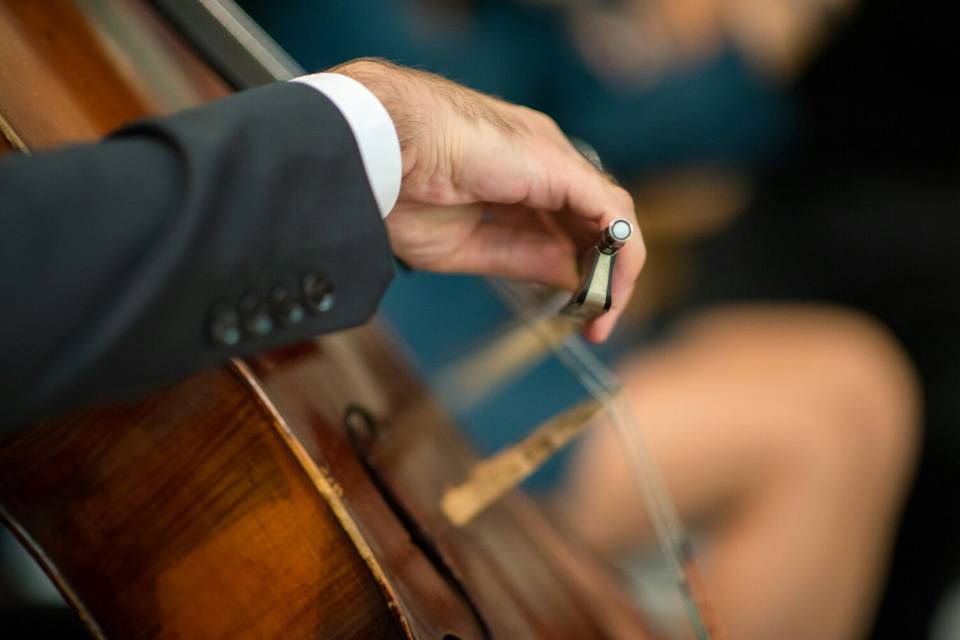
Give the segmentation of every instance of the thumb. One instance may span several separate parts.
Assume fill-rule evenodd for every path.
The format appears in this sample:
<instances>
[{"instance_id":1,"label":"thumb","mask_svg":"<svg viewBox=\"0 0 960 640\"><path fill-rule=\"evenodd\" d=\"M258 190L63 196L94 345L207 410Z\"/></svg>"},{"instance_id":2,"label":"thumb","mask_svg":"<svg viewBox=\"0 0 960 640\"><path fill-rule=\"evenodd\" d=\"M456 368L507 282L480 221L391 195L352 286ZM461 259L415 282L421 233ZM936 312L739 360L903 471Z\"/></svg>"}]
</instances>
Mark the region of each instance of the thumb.
<instances>
[{"instance_id":1,"label":"thumb","mask_svg":"<svg viewBox=\"0 0 960 640\"><path fill-rule=\"evenodd\" d=\"M484 221L477 226L474 231L458 251L451 255L443 270L491 275L520 280L527 280L554 287L570 290L576 289L579 279L577 269L577 251L572 242L538 227L519 227L492 221Z\"/></svg>"}]
</instances>

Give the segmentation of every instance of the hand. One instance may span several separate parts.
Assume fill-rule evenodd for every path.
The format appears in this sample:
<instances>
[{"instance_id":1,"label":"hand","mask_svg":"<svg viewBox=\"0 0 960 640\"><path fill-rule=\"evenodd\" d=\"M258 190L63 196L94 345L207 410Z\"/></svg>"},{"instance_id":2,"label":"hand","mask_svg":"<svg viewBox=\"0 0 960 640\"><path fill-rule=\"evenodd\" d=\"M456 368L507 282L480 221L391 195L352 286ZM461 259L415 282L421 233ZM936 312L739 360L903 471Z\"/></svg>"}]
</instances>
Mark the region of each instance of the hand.
<instances>
[{"instance_id":1,"label":"hand","mask_svg":"<svg viewBox=\"0 0 960 640\"><path fill-rule=\"evenodd\" d=\"M549 116L475 92L429 73L403 68L379 60L361 59L332 69L360 81L378 97L393 119L401 144L403 175L399 201L385 221L395 254L414 268L443 272L466 272L529 280L574 291L578 283L577 262L580 252L596 242L602 229L616 218L626 218L634 226L635 234L620 253L613 279L613 305L610 311L585 327L585 337L600 342L608 336L627 303L646 256L637 224L631 196L580 155Z\"/></svg>"}]
</instances>

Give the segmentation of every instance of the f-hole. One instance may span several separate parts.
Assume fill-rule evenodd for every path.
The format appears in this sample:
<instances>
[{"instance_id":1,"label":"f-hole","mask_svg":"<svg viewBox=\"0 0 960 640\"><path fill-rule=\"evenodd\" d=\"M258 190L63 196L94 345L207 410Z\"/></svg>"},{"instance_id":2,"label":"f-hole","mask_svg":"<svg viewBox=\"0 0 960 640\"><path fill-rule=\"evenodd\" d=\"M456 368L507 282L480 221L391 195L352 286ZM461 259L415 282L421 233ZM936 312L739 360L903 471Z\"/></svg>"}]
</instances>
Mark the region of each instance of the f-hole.
<instances>
[{"instance_id":1,"label":"f-hole","mask_svg":"<svg viewBox=\"0 0 960 640\"><path fill-rule=\"evenodd\" d=\"M412 542L422 552L438 573L463 600L471 610L482 633L484 638L491 639L491 633L478 608L464 587L447 564L429 536L422 529L394 492L378 467L371 453L372 446L382 431L382 427L368 411L356 405L351 405L345 410L344 423L348 438L367 474L391 510L409 534ZM442 640L459 640L458 635L446 634Z\"/></svg>"}]
</instances>

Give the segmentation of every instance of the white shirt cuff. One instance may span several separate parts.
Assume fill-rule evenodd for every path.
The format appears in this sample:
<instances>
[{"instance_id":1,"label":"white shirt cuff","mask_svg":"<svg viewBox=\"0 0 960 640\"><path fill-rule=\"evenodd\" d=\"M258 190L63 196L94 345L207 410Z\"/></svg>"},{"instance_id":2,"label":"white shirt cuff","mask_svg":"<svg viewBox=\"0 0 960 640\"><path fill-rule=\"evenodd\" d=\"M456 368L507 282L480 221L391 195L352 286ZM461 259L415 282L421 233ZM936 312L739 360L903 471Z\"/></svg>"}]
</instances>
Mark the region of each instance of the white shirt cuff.
<instances>
[{"instance_id":1,"label":"white shirt cuff","mask_svg":"<svg viewBox=\"0 0 960 640\"><path fill-rule=\"evenodd\" d=\"M317 73L296 78L290 81L305 84L321 92L339 109L353 132L367 177L382 217L386 218L395 205L399 195L402 176L402 168L400 146L394 124L387 111L374 94L359 82L345 75L334 73Z\"/></svg>"}]
</instances>

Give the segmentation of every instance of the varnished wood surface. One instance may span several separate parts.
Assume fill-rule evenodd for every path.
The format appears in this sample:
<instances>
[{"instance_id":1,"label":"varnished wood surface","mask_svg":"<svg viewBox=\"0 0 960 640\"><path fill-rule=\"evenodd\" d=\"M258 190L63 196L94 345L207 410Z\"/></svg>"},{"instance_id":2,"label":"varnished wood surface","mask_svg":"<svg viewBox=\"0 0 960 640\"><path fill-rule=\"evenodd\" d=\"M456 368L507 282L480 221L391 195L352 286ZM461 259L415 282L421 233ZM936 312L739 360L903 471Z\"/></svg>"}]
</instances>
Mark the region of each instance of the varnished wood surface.
<instances>
[{"instance_id":1,"label":"varnished wood surface","mask_svg":"<svg viewBox=\"0 0 960 640\"><path fill-rule=\"evenodd\" d=\"M0 502L9 516L55 564L57 573L107 638L312 638L401 637L397 621L365 563L246 385L227 370L212 370L140 401L106 409L85 411L30 432L0 453Z\"/></svg>"},{"instance_id":2,"label":"varnished wood surface","mask_svg":"<svg viewBox=\"0 0 960 640\"><path fill-rule=\"evenodd\" d=\"M381 558L396 555L396 539L385 513L386 504L376 494L344 433L343 416L352 405L364 408L380 427L366 446L375 465L405 509L426 532L496 638L558 638L647 637L647 627L601 568L558 538L532 505L517 492L489 508L464 528L453 527L440 512L440 499L445 488L461 481L477 458L446 413L433 401L397 353L386 334L369 327L256 357L249 362L267 393L310 456L344 483L351 483L343 493L355 520L367 533ZM409 578L393 562L385 562L388 578L404 591ZM411 604L413 623L436 616L436 612L417 611Z\"/></svg>"},{"instance_id":3,"label":"varnished wood surface","mask_svg":"<svg viewBox=\"0 0 960 640\"><path fill-rule=\"evenodd\" d=\"M374 326L260 356L237 369L207 371L143 399L110 408L85 410L40 426L0 448L0 514L30 548L94 630L109 638L387 638L411 635L418 638L556 638L643 637L642 623L602 576L602 571L563 542L520 495L509 497L462 530L455 530L438 514L438 498L444 486L462 480L473 457L443 413L431 402L384 335ZM200 103L226 93L226 86L148 6L137 1L0 0L0 115L29 149L95 138L135 118ZM369 445L370 457L411 522L405 522L360 461L343 425L347 406L362 406L384 429ZM429 539L435 558L417 539Z\"/></svg>"},{"instance_id":4,"label":"varnished wood surface","mask_svg":"<svg viewBox=\"0 0 960 640\"><path fill-rule=\"evenodd\" d=\"M227 85L199 60L165 22L141 2L88 0L78 3L71 0L1 0L0 5L0 83L0 117L34 150L62 143L94 139L130 121L154 113L165 113L201 103L228 93Z\"/></svg>"}]
</instances>

